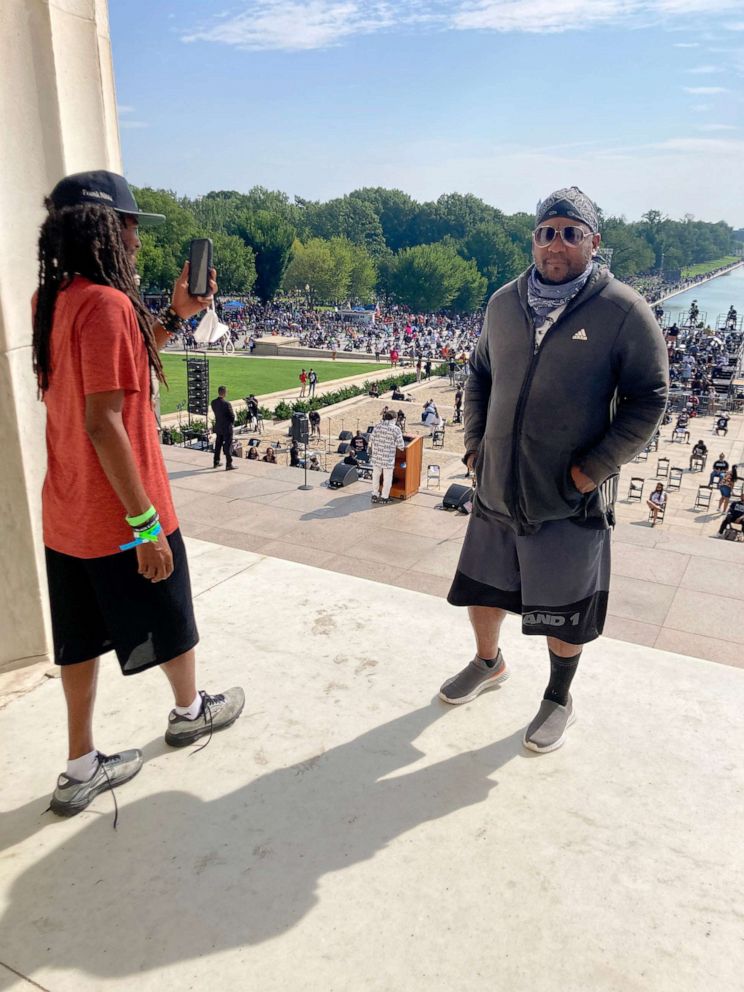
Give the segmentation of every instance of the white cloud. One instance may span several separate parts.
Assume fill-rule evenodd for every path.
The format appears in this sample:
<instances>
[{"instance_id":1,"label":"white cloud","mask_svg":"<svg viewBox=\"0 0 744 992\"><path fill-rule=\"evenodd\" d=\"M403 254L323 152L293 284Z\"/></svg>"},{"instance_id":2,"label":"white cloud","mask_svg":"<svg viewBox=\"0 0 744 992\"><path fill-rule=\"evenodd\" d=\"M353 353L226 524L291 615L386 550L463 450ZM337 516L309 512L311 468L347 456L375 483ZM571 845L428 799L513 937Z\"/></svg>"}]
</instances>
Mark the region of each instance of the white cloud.
<instances>
[{"instance_id":1,"label":"white cloud","mask_svg":"<svg viewBox=\"0 0 744 992\"><path fill-rule=\"evenodd\" d=\"M735 131L740 129L737 126L728 124L712 123L705 123L707 124L698 125L698 130L712 132Z\"/></svg>"},{"instance_id":2,"label":"white cloud","mask_svg":"<svg viewBox=\"0 0 744 992\"><path fill-rule=\"evenodd\" d=\"M714 74L722 72L722 67L713 65L701 65L684 70L687 74L702 75Z\"/></svg>"},{"instance_id":3,"label":"white cloud","mask_svg":"<svg viewBox=\"0 0 744 992\"><path fill-rule=\"evenodd\" d=\"M138 129L145 128L149 127L149 123L143 121L135 120L128 120L121 121L119 127L125 129Z\"/></svg>"},{"instance_id":4,"label":"white cloud","mask_svg":"<svg viewBox=\"0 0 744 992\"><path fill-rule=\"evenodd\" d=\"M681 42L679 43L674 43L673 47L677 48L686 49L692 49L700 47L700 42Z\"/></svg>"},{"instance_id":5,"label":"white cloud","mask_svg":"<svg viewBox=\"0 0 744 992\"><path fill-rule=\"evenodd\" d=\"M734 139L727 139L682 137L680 138L670 138L650 146L662 151L684 152L696 154L732 155L741 156L744 151L744 140Z\"/></svg>"},{"instance_id":6,"label":"white cloud","mask_svg":"<svg viewBox=\"0 0 744 992\"><path fill-rule=\"evenodd\" d=\"M725 87L715 86L703 86L691 87L685 86L683 88L685 92L695 95L712 95L724 93L729 91Z\"/></svg>"},{"instance_id":7,"label":"white cloud","mask_svg":"<svg viewBox=\"0 0 744 992\"><path fill-rule=\"evenodd\" d=\"M135 108L130 105L123 105L119 104L117 107L119 114L126 114L134 112Z\"/></svg>"},{"instance_id":8,"label":"white cloud","mask_svg":"<svg viewBox=\"0 0 744 992\"><path fill-rule=\"evenodd\" d=\"M559 0L386 0L242 0L239 11L183 32L182 41L189 43L200 41L216 42L251 50L313 50L337 45L350 36L375 33L397 27L428 26L441 29L539 33L553 33L624 24L633 27L653 21L666 23L673 27L680 16L702 14L708 16L740 11L742 0ZM678 47L692 47L694 43L679 43Z\"/></svg>"},{"instance_id":9,"label":"white cloud","mask_svg":"<svg viewBox=\"0 0 744 992\"><path fill-rule=\"evenodd\" d=\"M712 104L698 103L690 106L690 110L696 113L704 113L709 111L713 109Z\"/></svg>"},{"instance_id":10,"label":"white cloud","mask_svg":"<svg viewBox=\"0 0 744 992\"><path fill-rule=\"evenodd\" d=\"M336 44L344 38L353 35L372 33L393 25L396 19L392 9L384 2L363 3L352 0L312 0L286 3L281 0L257 0L243 13L214 25L183 36L184 42L205 41L220 42L247 49L262 49L305 50L323 48Z\"/></svg>"}]
</instances>

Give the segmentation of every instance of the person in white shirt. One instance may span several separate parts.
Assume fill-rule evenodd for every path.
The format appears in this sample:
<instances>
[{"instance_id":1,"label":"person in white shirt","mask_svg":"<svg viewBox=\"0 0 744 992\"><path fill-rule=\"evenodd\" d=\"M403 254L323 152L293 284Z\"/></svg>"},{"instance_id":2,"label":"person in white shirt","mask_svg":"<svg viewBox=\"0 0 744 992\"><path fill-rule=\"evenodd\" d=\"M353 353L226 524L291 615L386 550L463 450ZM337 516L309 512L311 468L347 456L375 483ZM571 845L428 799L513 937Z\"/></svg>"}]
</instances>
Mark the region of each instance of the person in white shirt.
<instances>
[{"instance_id":1,"label":"person in white shirt","mask_svg":"<svg viewBox=\"0 0 744 992\"><path fill-rule=\"evenodd\" d=\"M402 450L406 447L402 432L395 422L395 414L389 410L384 412L382 420L375 426L371 436L372 490L371 502L389 503L396 454L396 450ZM382 490L380 494L380 485L382 481Z\"/></svg>"}]
</instances>

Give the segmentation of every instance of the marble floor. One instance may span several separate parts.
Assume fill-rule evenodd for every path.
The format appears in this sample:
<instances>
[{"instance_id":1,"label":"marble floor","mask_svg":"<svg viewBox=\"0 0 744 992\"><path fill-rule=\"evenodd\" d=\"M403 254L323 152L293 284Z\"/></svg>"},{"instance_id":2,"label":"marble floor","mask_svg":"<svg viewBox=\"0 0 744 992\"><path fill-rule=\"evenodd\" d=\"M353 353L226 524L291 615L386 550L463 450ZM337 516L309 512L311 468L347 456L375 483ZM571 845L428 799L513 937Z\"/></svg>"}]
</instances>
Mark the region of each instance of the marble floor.
<instances>
[{"instance_id":1,"label":"marble floor","mask_svg":"<svg viewBox=\"0 0 744 992\"><path fill-rule=\"evenodd\" d=\"M296 534L309 513L322 533L329 492L298 493L277 478L208 475L185 458L170 467L192 484L180 501L205 528L305 550L315 566L200 539L187 540L201 639L199 655L204 687L212 691L242 683L248 698L242 718L198 753L170 750L162 742L170 694L159 672L123 680L110 656L98 690L97 745L105 751L139 745L147 762L138 777L118 790L119 824L115 832L110 793L72 821L43 812L64 756L64 707L58 680L47 679L0 709L2 795L0 799L0 989L10 992L251 988L263 992L532 992L537 988L585 992L732 992L742 986L744 887L741 865L744 674L738 669L607 637L587 647L573 688L578 720L561 750L541 756L522 749L522 733L542 695L548 664L542 639L521 637L516 620L506 621L502 645L513 674L507 683L466 706L448 707L436 697L438 685L470 657L467 617L438 597L402 587L419 575L443 578L462 521L443 514L438 537L372 522L367 561L387 569L386 584L342 572L335 538L309 543ZM353 548L355 515L378 519L354 503L342 520ZM256 518L232 512L252 485ZM404 533L395 569L384 560L396 534Z\"/></svg>"}]
</instances>

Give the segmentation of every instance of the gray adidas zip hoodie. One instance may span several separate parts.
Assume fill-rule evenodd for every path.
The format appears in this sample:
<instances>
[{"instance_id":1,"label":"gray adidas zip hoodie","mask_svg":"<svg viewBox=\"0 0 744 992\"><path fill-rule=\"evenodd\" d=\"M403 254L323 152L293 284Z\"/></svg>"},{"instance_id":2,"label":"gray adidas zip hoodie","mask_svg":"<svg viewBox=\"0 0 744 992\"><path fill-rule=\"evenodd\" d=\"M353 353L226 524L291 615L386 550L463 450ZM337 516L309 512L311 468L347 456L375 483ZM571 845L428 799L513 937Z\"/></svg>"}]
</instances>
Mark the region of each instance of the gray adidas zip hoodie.
<instances>
[{"instance_id":1,"label":"gray adidas zip hoodie","mask_svg":"<svg viewBox=\"0 0 744 992\"><path fill-rule=\"evenodd\" d=\"M590 527L606 528L613 523L612 508L617 473L653 438L666 406L668 391L668 361L663 335L648 305L638 293L614 278L606 268L597 264L585 285L536 348L534 326L527 300L528 270L489 299L481 336L470 360L470 372L465 389L465 450L476 451L476 511L509 524L519 534L534 534L544 522L565 518ZM599 487L588 495L579 494L570 477L571 464L577 464Z\"/></svg>"}]
</instances>

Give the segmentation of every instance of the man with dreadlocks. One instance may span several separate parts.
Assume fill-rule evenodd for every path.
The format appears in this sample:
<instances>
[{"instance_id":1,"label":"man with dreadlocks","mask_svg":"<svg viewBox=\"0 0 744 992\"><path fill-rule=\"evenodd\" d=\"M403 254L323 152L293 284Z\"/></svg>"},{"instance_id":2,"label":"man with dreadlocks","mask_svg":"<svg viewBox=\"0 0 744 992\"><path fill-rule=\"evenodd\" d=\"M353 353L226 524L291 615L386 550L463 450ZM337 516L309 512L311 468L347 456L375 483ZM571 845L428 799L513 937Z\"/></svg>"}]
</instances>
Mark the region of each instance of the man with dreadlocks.
<instances>
[{"instance_id":1,"label":"man with dreadlocks","mask_svg":"<svg viewBox=\"0 0 744 992\"><path fill-rule=\"evenodd\" d=\"M524 731L523 746L538 753L559 749L575 717L570 689L584 645L601 635L606 612L610 574L610 529L614 523L613 504L619 471L653 436L667 404L668 364L660 327L647 304L635 291L616 280L599 258L599 215L591 199L577 187L556 190L538 205L532 240L534 265L491 297L465 389L465 463L474 470L478 488L449 601L468 608L476 643L475 659L440 687L441 699L459 705L504 682L510 674L499 647L499 630L507 612L521 614L523 633L546 636L550 663L550 679L537 713Z\"/></svg>"},{"instance_id":2,"label":"man with dreadlocks","mask_svg":"<svg viewBox=\"0 0 744 992\"><path fill-rule=\"evenodd\" d=\"M84 809L101 792L130 779L142 768L142 752L135 748L107 756L94 748L92 722L100 654L114 649L124 676L161 666L171 685L175 701L164 738L170 746L184 746L233 723L244 709L244 691L238 687L216 695L196 690L195 647L198 641L187 562L158 440L152 403L153 381L166 382L158 352L185 319L208 307L212 297L194 298L188 294L188 264L175 284L172 303L154 320L138 296L135 262L139 248L138 225L161 223L165 217L141 212L124 178L111 172L98 171L67 176L52 190L39 240L39 285L34 302L33 365L47 413L47 472L42 495L44 537L56 664L60 665L68 716L68 768L59 778L49 807L60 816L72 816ZM212 271L211 292L217 290Z\"/></svg>"}]
</instances>

